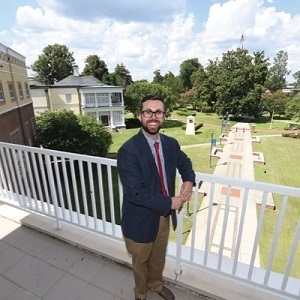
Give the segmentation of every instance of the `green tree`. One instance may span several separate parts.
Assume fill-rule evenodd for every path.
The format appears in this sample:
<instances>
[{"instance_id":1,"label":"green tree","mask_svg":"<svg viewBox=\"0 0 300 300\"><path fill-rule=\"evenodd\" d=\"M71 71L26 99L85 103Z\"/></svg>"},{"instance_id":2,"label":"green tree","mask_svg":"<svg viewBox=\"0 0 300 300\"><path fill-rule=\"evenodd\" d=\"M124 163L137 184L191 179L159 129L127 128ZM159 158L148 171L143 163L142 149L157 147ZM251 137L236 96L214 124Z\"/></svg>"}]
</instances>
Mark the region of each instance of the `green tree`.
<instances>
[{"instance_id":1,"label":"green tree","mask_svg":"<svg viewBox=\"0 0 300 300\"><path fill-rule=\"evenodd\" d=\"M69 52L69 49L64 45L55 44L46 46L43 50L43 54L39 55L37 60L31 65L31 69L35 72L35 79L43 84L47 84L51 85L58 81L63 79L72 74L73 70L73 65L75 60L73 57L73 53Z\"/></svg>"},{"instance_id":2,"label":"green tree","mask_svg":"<svg viewBox=\"0 0 300 300\"><path fill-rule=\"evenodd\" d=\"M300 94L295 94L292 99L288 102L285 108L285 114L287 118L295 120L296 122L300 122Z\"/></svg>"},{"instance_id":3,"label":"green tree","mask_svg":"<svg viewBox=\"0 0 300 300\"><path fill-rule=\"evenodd\" d=\"M124 88L129 85L133 82L130 73L126 68L124 64L117 64L116 68L115 66L115 71L116 85L121 86Z\"/></svg>"},{"instance_id":4,"label":"green tree","mask_svg":"<svg viewBox=\"0 0 300 300\"><path fill-rule=\"evenodd\" d=\"M200 66L200 64L197 57L183 61L180 65L180 72L179 76L182 82L182 83L184 90L185 91L190 90L193 86L191 78L193 73L197 71Z\"/></svg>"},{"instance_id":5,"label":"green tree","mask_svg":"<svg viewBox=\"0 0 300 300\"><path fill-rule=\"evenodd\" d=\"M163 86L170 89L172 96L175 101L179 98L184 89L183 88L182 83L179 77L174 75L173 73L169 71L169 72L164 75L162 83Z\"/></svg>"},{"instance_id":6,"label":"green tree","mask_svg":"<svg viewBox=\"0 0 300 300\"><path fill-rule=\"evenodd\" d=\"M152 73L154 73L154 75L152 83L157 83L162 84L163 82L164 77L161 75L161 71L158 69Z\"/></svg>"},{"instance_id":7,"label":"green tree","mask_svg":"<svg viewBox=\"0 0 300 300\"><path fill-rule=\"evenodd\" d=\"M261 113L262 75L258 75L258 65L255 61L255 57L253 58L246 50L238 48L237 50L233 50L223 53L222 59L218 64L216 63L215 77L216 83L215 89L216 97L216 104L217 113L221 115L225 115L228 113L235 115L252 115L258 117Z\"/></svg>"},{"instance_id":8,"label":"green tree","mask_svg":"<svg viewBox=\"0 0 300 300\"><path fill-rule=\"evenodd\" d=\"M99 56L95 55L89 55L85 60L85 64L86 64L83 71L83 75L92 75L99 80L102 81L102 79L104 75L109 73L106 64L103 60L101 60Z\"/></svg>"},{"instance_id":9,"label":"green tree","mask_svg":"<svg viewBox=\"0 0 300 300\"><path fill-rule=\"evenodd\" d=\"M275 92L282 89L286 86L286 76L290 74L290 72L287 68L288 60L288 53L282 50L277 53L272 65L269 71L268 76L266 83L266 88L270 90L271 92Z\"/></svg>"},{"instance_id":10,"label":"green tree","mask_svg":"<svg viewBox=\"0 0 300 300\"><path fill-rule=\"evenodd\" d=\"M269 111L271 118L273 114L281 115L285 115L285 108L289 100L288 96L285 94L280 90L277 91L273 93L264 94L262 97L263 104L264 108L264 111Z\"/></svg>"},{"instance_id":11,"label":"green tree","mask_svg":"<svg viewBox=\"0 0 300 300\"><path fill-rule=\"evenodd\" d=\"M117 85L117 81L116 74L114 73L107 73L109 74L104 74L102 78L102 82L108 85L116 86Z\"/></svg>"},{"instance_id":12,"label":"green tree","mask_svg":"<svg viewBox=\"0 0 300 300\"><path fill-rule=\"evenodd\" d=\"M193 83L194 88L193 89L194 93L191 93L189 97L189 104L191 104L194 109L202 111L208 111L213 109L214 107L214 98L212 94L214 90L214 85L213 85L211 80L208 79L214 79L214 77L209 78L208 74L205 70L202 65L198 68L198 70L192 74L191 79Z\"/></svg>"},{"instance_id":13,"label":"green tree","mask_svg":"<svg viewBox=\"0 0 300 300\"><path fill-rule=\"evenodd\" d=\"M297 72L293 74L293 76L296 81L294 84L295 89L296 88L300 88L300 71L297 71Z\"/></svg>"},{"instance_id":14,"label":"green tree","mask_svg":"<svg viewBox=\"0 0 300 300\"><path fill-rule=\"evenodd\" d=\"M139 113L139 104L142 98L147 95L154 95L162 97L164 100L167 108L171 111L175 105L174 97L173 99L172 94L169 88L162 86L164 85L159 84L144 82L135 82L125 88L125 109L133 113L134 117L137 117Z\"/></svg>"},{"instance_id":15,"label":"green tree","mask_svg":"<svg viewBox=\"0 0 300 300\"><path fill-rule=\"evenodd\" d=\"M92 117L75 115L71 110L61 110L53 111L49 110L36 117L37 131L37 141L45 148L75 153L98 156L106 156L109 148L112 143L112 139L111 135L102 124Z\"/></svg>"}]
</instances>

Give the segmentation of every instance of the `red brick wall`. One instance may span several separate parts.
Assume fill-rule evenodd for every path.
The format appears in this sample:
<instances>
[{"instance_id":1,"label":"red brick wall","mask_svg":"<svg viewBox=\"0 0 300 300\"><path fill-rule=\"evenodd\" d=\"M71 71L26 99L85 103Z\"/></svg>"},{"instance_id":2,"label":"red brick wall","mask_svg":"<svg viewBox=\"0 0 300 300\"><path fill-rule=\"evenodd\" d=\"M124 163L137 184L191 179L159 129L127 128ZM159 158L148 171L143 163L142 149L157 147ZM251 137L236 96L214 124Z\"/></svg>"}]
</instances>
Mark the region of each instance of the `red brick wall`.
<instances>
[{"instance_id":1,"label":"red brick wall","mask_svg":"<svg viewBox=\"0 0 300 300\"><path fill-rule=\"evenodd\" d=\"M26 135L25 126L25 122L29 122L30 133L30 137L33 142L35 138L35 129L32 124L33 123L35 124L35 119L34 114L33 107L32 103L19 108L0 115L0 141L9 143L13 143L11 135L17 131L19 131L20 139L21 139L21 143L25 145L29 145ZM33 118L34 122L32 122Z\"/></svg>"}]
</instances>

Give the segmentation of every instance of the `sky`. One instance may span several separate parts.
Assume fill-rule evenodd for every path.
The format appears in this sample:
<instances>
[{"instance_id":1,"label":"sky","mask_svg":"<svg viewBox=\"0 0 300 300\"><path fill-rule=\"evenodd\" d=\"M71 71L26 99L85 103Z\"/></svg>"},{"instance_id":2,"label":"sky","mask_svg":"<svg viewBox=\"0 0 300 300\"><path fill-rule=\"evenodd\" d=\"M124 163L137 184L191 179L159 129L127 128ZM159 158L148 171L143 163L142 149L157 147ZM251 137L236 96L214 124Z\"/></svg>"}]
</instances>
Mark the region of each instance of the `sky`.
<instances>
[{"instance_id":1,"label":"sky","mask_svg":"<svg viewBox=\"0 0 300 300\"><path fill-rule=\"evenodd\" d=\"M294 0L108 0L14 0L5 2L5 11L0 18L0 42L26 57L26 64L30 67L43 52L45 47L56 43L67 46L82 72L88 55L98 55L107 65L109 72L113 72L117 64L124 64L134 81L145 79L152 81L155 71L159 69L162 75L170 71L175 75L179 74L180 64L187 59L196 58L205 67L210 59L222 58L222 53L242 47L252 54L257 51L264 51L271 64L280 50L288 52L288 68L291 72L287 82L293 82L293 74L300 70L300 0ZM243 34L243 46L240 39ZM32 75L29 68L28 75Z\"/></svg>"}]
</instances>

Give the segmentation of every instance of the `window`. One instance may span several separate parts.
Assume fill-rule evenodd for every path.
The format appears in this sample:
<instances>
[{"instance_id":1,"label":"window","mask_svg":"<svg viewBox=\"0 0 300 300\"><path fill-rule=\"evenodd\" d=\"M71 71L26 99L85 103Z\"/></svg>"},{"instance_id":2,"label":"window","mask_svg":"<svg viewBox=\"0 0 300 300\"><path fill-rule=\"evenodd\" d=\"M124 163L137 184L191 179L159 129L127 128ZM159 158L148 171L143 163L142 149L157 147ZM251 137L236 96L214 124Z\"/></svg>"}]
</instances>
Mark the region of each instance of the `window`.
<instances>
[{"instance_id":1,"label":"window","mask_svg":"<svg viewBox=\"0 0 300 300\"><path fill-rule=\"evenodd\" d=\"M25 124L25 131L26 137L28 144L28 145L32 146L33 145L31 135L31 131L30 124L31 123L27 122Z\"/></svg>"},{"instance_id":2,"label":"window","mask_svg":"<svg viewBox=\"0 0 300 300\"><path fill-rule=\"evenodd\" d=\"M110 124L110 113L108 112L99 112L99 122L100 120L102 124L106 126L109 126Z\"/></svg>"},{"instance_id":3,"label":"window","mask_svg":"<svg viewBox=\"0 0 300 300\"><path fill-rule=\"evenodd\" d=\"M72 103L72 94L65 94L66 99L66 103L68 104Z\"/></svg>"},{"instance_id":4,"label":"window","mask_svg":"<svg viewBox=\"0 0 300 300\"><path fill-rule=\"evenodd\" d=\"M31 118L30 120L31 126L33 133L34 139L36 136L36 127L35 118Z\"/></svg>"},{"instance_id":5,"label":"window","mask_svg":"<svg viewBox=\"0 0 300 300\"><path fill-rule=\"evenodd\" d=\"M0 83L0 103L5 101L4 96L3 87L1 81Z\"/></svg>"},{"instance_id":6,"label":"window","mask_svg":"<svg viewBox=\"0 0 300 300\"><path fill-rule=\"evenodd\" d=\"M109 106L110 104L109 93L98 93L96 94L97 106Z\"/></svg>"},{"instance_id":7,"label":"window","mask_svg":"<svg viewBox=\"0 0 300 300\"><path fill-rule=\"evenodd\" d=\"M21 140L19 130L18 130L12 134L11 135L12 143L17 144L21 144Z\"/></svg>"},{"instance_id":8,"label":"window","mask_svg":"<svg viewBox=\"0 0 300 300\"><path fill-rule=\"evenodd\" d=\"M19 95L20 99L23 99L24 98L22 86L21 82L19 82L17 83Z\"/></svg>"},{"instance_id":9,"label":"window","mask_svg":"<svg viewBox=\"0 0 300 300\"><path fill-rule=\"evenodd\" d=\"M121 125L123 124L123 115L121 111L113 111L113 121L114 125L113 123L114 126Z\"/></svg>"},{"instance_id":10,"label":"window","mask_svg":"<svg viewBox=\"0 0 300 300\"><path fill-rule=\"evenodd\" d=\"M14 100L15 98L15 96L13 84L12 82L8 82L9 95L10 95L11 100Z\"/></svg>"},{"instance_id":11,"label":"window","mask_svg":"<svg viewBox=\"0 0 300 300\"><path fill-rule=\"evenodd\" d=\"M122 102L122 100L121 93L112 93L111 96L111 100L113 105L117 104L121 104Z\"/></svg>"},{"instance_id":12,"label":"window","mask_svg":"<svg viewBox=\"0 0 300 300\"><path fill-rule=\"evenodd\" d=\"M95 107L95 94L93 93L86 93L84 94L85 102L85 106L88 107Z\"/></svg>"},{"instance_id":13,"label":"window","mask_svg":"<svg viewBox=\"0 0 300 300\"><path fill-rule=\"evenodd\" d=\"M25 85L25 89L26 97L29 98L30 98L29 88L27 82L25 82L24 85Z\"/></svg>"}]
</instances>

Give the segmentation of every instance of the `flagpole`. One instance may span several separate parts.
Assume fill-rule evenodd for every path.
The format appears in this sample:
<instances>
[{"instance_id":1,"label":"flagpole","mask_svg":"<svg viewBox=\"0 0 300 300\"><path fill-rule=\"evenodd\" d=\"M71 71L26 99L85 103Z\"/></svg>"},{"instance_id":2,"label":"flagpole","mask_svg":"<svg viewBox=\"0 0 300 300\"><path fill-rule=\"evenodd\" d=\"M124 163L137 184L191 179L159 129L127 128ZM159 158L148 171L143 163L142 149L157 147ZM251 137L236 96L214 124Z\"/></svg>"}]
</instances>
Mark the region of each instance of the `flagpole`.
<instances>
[{"instance_id":1,"label":"flagpole","mask_svg":"<svg viewBox=\"0 0 300 300\"><path fill-rule=\"evenodd\" d=\"M240 39L241 49L243 49L244 35L242 34Z\"/></svg>"}]
</instances>

